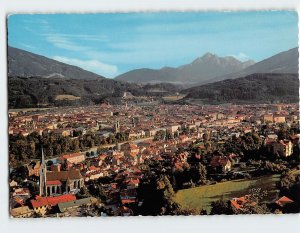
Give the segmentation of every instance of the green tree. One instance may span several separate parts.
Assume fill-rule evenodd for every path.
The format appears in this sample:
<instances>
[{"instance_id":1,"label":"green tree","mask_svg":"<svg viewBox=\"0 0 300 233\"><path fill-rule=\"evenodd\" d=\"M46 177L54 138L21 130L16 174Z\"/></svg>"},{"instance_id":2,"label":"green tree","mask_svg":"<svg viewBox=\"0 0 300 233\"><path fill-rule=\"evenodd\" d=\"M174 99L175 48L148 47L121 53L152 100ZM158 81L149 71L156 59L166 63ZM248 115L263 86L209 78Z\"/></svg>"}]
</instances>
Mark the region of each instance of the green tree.
<instances>
[{"instance_id":1,"label":"green tree","mask_svg":"<svg viewBox=\"0 0 300 233\"><path fill-rule=\"evenodd\" d=\"M245 197L247 197L247 201L243 206L241 209L236 211L237 214L266 214L270 213L270 211L264 203L262 202L264 198L268 195L268 192L266 191L262 191L262 189L260 188L252 188L254 189L250 189L249 194Z\"/></svg>"},{"instance_id":2,"label":"green tree","mask_svg":"<svg viewBox=\"0 0 300 233\"><path fill-rule=\"evenodd\" d=\"M173 139L173 135L172 135L171 131L167 130L166 133L166 139Z\"/></svg>"},{"instance_id":3,"label":"green tree","mask_svg":"<svg viewBox=\"0 0 300 233\"><path fill-rule=\"evenodd\" d=\"M160 130L157 132L156 133L153 140L157 141L162 140L164 140L166 136L166 132L164 130Z\"/></svg>"},{"instance_id":4,"label":"green tree","mask_svg":"<svg viewBox=\"0 0 300 233\"><path fill-rule=\"evenodd\" d=\"M178 138L179 137L179 133L180 132L176 131L174 133L174 138Z\"/></svg>"},{"instance_id":5,"label":"green tree","mask_svg":"<svg viewBox=\"0 0 300 233\"><path fill-rule=\"evenodd\" d=\"M215 201L211 203L211 210L210 215L223 215L221 214L228 215L232 215L234 213L232 208L229 202L230 201L226 201L222 199L221 200Z\"/></svg>"},{"instance_id":6,"label":"green tree","mask_svg":"<svg viewBox=\"0 0 300 233\"><path fill-rule=\"evenodd\" d=\"M54 154L59 156L59 154L60 156L62 152L61 151L61 145L59 144L57 144L54 151Z\"/></svg>"},{"instance_id":7,"label":"green tree","mask_svg":"<svg viewBox=\"0 0 300 233\"><path fill-rule=\"evenodd\" d=\"M76 152L80 151L80 143L78 139L73 139L72 142L72 151Z\"/></svg>"},{"instance_id":8,"label":"green tree","mask_svg":"<svg viewBox=\"0 0 300 233\"><path fill-rule=\"evenodd\" d=\"M49 158L53 157L53 147L51 146L49 146L46 148L45 155Z\"/></svg>"},{"instance_id":9,"label":"green tree","mask_svg":"<svg viewBox=\"0 0 300 233\"><path fill-rule=\"evenodd\" d=\"M87 187L83 186L84 187L80 188L80 191L76 194L78 195L76 195L78 199L86 198L91 196L91 195L88 190Z\"/></svg>"},{"instance_id":10,"label":"green tree","mask_svg":"<svg viewBox=\"0 0 300 233\"><path fill-rule=\"evenodd\" d=\"M202 184L203 183L206 181L207 174L207 171L205 165L204 165L200 163L199 162L198 169L199 180Z\"/></svg>"}]
</instances>

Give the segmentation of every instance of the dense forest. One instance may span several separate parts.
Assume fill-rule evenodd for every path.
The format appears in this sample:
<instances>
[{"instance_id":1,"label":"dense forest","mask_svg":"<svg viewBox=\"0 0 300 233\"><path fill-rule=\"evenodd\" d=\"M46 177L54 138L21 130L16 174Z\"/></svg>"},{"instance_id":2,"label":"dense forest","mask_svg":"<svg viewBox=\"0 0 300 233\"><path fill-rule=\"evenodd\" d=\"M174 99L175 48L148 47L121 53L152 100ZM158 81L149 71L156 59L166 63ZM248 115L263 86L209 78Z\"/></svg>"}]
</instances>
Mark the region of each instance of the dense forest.
<instances>
[{"instance_id":1,"label":"dense forest","mask_svg":"<svg viewBox=\"0 0 300 233\"><path fill-rule=\"evenodd\" d=\"M45 78L37 77L31 77L27 78L23 77L8 77L8 108L15 108L37 107L48 106L90 105L102 103L108 101L113 104L116 103L120 103L122 97L124 92L129 92L134 96L152 96L150 95L161 96L180 91L180 88L171 84L163 84L165 83L151 85L149 84L145 85L135 84L107 79L84 80L80 79ZM71 95L75 97L80 97L73 100L56 99L57 95ZM156 90L160 92L152 92Z\"/></svg>"},{"instance_id":2,"label":"dense forest","mask_svg":"<svg viewBox=\"0 0 300 233\"><path fill-rule=\"evenodd\" d=\"M299 98L299 80L297 74L254 74L242 78L226 80L182 90L182 86L167 83L153 84L137 84L117 81L109 79L82 80L78 79L45 78L37 77L31 77L27 78L21 77L9 77L8 82L8 108L15 108L39 107L50 106L69 106L92 105L107 102L114 104L120 104L124 92L130 92L134 97L147 96L151 96L159 98L163 96L172 95L180 91L187 95L184 100L193 99L198 99L207 104L215 104L232 102L235 103L261 103L284 102L288 103L293 102L298 102ZM56 99L60 95L72 95L75 99Z\"/></svg>"},{"instance_id":3,"label":"dense forest","mask_svg":"<svg viewBox=\"0 0 300 233\"><path fill-rule=\"evenodd\" d=\"M237 103L257 103L262 102L267 103L279 101L282 102L299 102L299 83L298 74L253 74L242 78L234 79L230 79L187 89L181 92L187 95L185 99L199 99L205 103L226 103L230 102Z\"/></svg>"}]
</instances>

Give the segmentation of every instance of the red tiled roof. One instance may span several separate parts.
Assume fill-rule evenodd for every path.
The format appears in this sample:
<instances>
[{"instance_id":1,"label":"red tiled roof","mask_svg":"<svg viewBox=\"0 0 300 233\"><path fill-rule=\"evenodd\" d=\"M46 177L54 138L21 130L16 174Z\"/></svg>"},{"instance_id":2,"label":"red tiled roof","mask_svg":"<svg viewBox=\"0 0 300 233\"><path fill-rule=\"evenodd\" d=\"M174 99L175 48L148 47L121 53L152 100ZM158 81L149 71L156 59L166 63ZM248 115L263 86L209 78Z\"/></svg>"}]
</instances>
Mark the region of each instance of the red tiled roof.
<instances>
[{"instance_id":1,"label":"red tiled roof","mask_svg":"<svg viewBox=\"0 0 300 233\"><path fill-rule=\"evenodd\" d=\"M61 185L62 183L58 180L54 180L50 181L46 181L46 185Z\"/></svg>"},{"instance_id":2,"label":"red tiled roof","mask_svg":"<svg viewBox=\"0 0 300 233\"><path fill-rule=\"evenodd\" d=\"M17 196L14 198L17 203L23 206L24 204L24 200L21 198Z\"/></svg>"},{"instance_id":3,"label":"red tiled roof","mask_svg":"<svg viewBox=\"0 0 300 233\"><path fill-rule=\"evenodd\" d=\"M232 206L237 209L241 209L243 205L247 202L244 197L239 197L241 198L237 198L230 200Z\"/></svg>"},{"instance_id":4,"label":"red tiled roof","mask_svg":"<svg viewBox=\"0 0 300 233\"><path fill-rule=\"evenodd\" d=\"M79 153L73 153L71 154L67 154L62 156L63 159L66 159L74 157L81 156L81 154Z\"/></svg>"},{"instance_id":5,"label":"red tiled roof","mask_svg":"<svg viewBox=\"0 0 300 233\"><path fill-rule=\"evenodd\" d=\"M132 179L134 180L131 180L127 183L132 184L139 184L141 182L137 179Z\"/></svg>"},{"instance_id":6,"label":"red tiled roof","mask_svg":"<svg viewBox=\"0 0 300 233\"><path fill-rule=\"evenodd\" d=\"M196 155L194 156L198 159L201 159L201 155Z\"/></svg>"},{"instance_id":7,"label":"red tiled roof","mask_svg":"<svg viewBox=\"0 0 300 233\"><path fill-rule=\"evenodd\" d=\"M93 171L91 170L98 170L98 168L94 166L90 166L89 169L89 170Z\"/></svg>"},{"instance_id":8,"label":"red tiled roof","mask_svg":"<svg viewBox=\"0 0 300 233\"><path fill-rule=\"evenodd\" d=\"M135 199L122 199L121 203L122 201L122 204L127 204L136 202L135 201Z\"/></svg>"},{"instance_id":9,"label":"red tiled roof","mask_svg":"<svg viewBox=\"0 0 300 233\"><path fill-rule=\"evenodd\" d=\"M233 207L237 209L243 209L244 205L249 202L249 197L250 196L246 195L245 196L237 198L232 198L234 199L230 200L230 202ZM254 206L258 203L254 202L251 202L250 205L252 206Z\"/></svg>"},{"instance_id":10,"label":"red tiled roof","mask_svg":"<svg viewBox=\"0 0 300 233\"><path fill-rule=\"evenodd\" d=\"M294 201L289 198L285 196L284 196L280 198L276 201L276 205L277 204L282 207L287 204L293 203Z\"/></svg>"},{"instance_id":11,"label":"red tiled roof","mask_svg":"<svg viewBox=\"0 0 300 233\"><path fill-rule=\"evenodd\" d=\"M38 196L37 195L36 200L31 200L31 203L34 209L35 208L44 206L48 206L48 205L52 206L56 206L57 204L71 201L75 201L76 200L76 196L72 194L66 194L64 195L52 197L42 197Z\"/></svg>"}]
</instances>

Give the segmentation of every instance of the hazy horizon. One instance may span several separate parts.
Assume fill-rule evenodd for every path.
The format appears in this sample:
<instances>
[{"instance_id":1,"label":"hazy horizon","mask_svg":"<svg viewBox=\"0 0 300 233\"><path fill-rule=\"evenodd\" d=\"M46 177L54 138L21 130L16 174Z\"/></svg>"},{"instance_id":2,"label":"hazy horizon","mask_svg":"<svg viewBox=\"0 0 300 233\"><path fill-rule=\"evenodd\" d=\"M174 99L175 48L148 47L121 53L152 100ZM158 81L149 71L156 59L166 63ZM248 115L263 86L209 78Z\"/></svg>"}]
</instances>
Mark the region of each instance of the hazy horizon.
<instances>
[{"instance_id":1,"label":"hazy horizon","mask_svg":"<svg viewBox=\"0 0 300 233\"><path fill-rule=\"evenodd\" d=\"M8 17L8 45L51 58L69 64L74 65L104 76L108 78L112 78L122 73L139 68L151 68L158 69L165 66L176 67L189 63L208 52L221 57L232 56L241 61L252 60L257 62L281 52L298 46L298 19L297 12L291 11L253 11L251 12L190 12L128 13L82 14L40 14L34 15L16 14Z\"/></svg>"}]
</instances>

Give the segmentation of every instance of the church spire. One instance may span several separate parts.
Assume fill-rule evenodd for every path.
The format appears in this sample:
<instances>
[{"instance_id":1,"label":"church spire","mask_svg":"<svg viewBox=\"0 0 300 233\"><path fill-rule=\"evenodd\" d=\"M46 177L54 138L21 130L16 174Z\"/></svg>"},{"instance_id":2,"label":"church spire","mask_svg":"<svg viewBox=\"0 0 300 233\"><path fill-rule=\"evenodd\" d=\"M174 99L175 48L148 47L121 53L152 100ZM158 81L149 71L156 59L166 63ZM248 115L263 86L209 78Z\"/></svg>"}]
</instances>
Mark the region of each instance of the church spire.
<instances>
[{"instance_id":1,"label":"church spire","mask_svg":"<svg viewBox=\"0 0 300 233\"><path fill-rule=\"evenodd\" d=\"M115 124L115 133L119 133L120 131L120 123L118 119Z\"/></svg>"},{"instance_id":2,"label":"church spire","mask_svg":"<svg viewBox=\"0 0 300 233\"><path fill-rule=\"evenodd\" d=\"M44 155L43 146L41 152L42 150L42 157L41 155L42 159L42 164L45 164L45 160Z\"/></svg>"},{"instance_id":3,"label":"church spire","mask_svg":"<svg viewBox=\"0 0 300 233\"><path fill-rule=\"evenodd\" d=\"M42 155L41 156L40 173L40 180L39 184L40 188L40 194L38 195L43 196L47 196L46 183L46 175L47 169L46 167L44 154L43 147L42 147L41 151Z\"/></svg>"}]
</instances>

